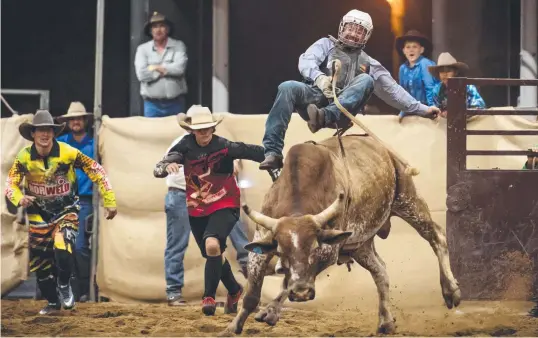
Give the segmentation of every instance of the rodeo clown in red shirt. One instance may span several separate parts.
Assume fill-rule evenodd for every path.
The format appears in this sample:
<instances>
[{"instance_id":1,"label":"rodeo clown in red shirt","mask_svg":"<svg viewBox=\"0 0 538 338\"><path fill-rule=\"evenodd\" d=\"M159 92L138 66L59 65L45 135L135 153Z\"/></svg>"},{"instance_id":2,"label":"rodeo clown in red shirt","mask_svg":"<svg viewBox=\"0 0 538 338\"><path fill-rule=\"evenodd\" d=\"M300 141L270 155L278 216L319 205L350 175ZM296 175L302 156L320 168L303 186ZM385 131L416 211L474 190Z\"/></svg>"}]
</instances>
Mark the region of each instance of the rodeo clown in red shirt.
<instances>
[{"instance_id":1,"label":"rodeo clown in red shirt","mask_svg":"<svg viewBox=\"0 0 538 338\"><path fill-rule=\"evenodd\" d=\"M186 182L187 205L191 230L206 262L205 269L205 288L202 304L202 312L206 315L214 315L216 308L215 296L218 285L221 280L228 291L225 313L235 313L244 288L235 279L229 263L222 255L226 247L226 240L240 216L240 191L234 176L234 159L246 159L261 163L264 159L264 147L231 141L214 134L216 126L222 122L223 116L216 120L207 107L194 105L184 114L178 114L179 125L190 133L177 143L155 167L154 176L162 179L169 174L178 172L183 164Z\"/></svg>"}]
</instances>

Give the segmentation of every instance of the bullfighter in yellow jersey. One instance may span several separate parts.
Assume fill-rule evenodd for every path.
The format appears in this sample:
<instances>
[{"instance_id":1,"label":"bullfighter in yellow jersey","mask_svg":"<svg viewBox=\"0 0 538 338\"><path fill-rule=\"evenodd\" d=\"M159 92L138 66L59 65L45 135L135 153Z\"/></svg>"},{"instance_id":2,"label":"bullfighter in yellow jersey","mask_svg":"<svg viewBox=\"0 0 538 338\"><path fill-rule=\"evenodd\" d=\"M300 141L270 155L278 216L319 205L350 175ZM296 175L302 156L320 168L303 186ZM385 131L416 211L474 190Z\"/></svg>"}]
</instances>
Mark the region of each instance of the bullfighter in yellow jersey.
<instances>
[{"instance_id":1,"label":"bullfighter in yellow jersey","mask_svg":"<svg viewBox=\"0 0 538 338\"><path fill-rule=\"evenodd\" d=\"M34 141L32 145L24 148L19 152L8 175L5 194L14 205L26 208L30 229L29 243L30 251L30 271L35 272L41 293L48 303L39 313L43 315L61 309L62 304L65 309L73 309L75 302L70 282L74 257L74 243L78 229L78 201L75 168L81 168L98 187L103 198L107 219L111 219L117 214L115 196L105 171L102 166L76 149L65 143L56 141L55 137L59 135L66 124L55 124L50 113L45 110L38 110L31 123L20 124L19 132L26 140ZM20 188L24 178L25 195Z\"/></svg>"}]
</instances>

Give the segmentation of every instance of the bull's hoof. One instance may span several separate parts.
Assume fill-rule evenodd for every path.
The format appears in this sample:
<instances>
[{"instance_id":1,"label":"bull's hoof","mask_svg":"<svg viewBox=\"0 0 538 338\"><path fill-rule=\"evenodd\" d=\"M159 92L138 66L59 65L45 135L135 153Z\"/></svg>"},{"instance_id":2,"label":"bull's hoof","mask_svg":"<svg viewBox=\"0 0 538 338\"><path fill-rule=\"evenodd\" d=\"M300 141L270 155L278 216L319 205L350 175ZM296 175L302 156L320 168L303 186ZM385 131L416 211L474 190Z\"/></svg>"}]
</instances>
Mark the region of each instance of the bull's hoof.
<instances>
[{"instance_id":1,"label":"bull's hoof","mask_svg":"<svg viewBox=\"0 0 538 338\"><path fill-rule=\"evenodd\" d=\"M258 312L254 317L256 321L260 322L264 322L271 326L275 326L279 319L279 315L274 307L269 307L265 309Z\"/></svg>"},{"instance_id":2,"label":"bull's hoof","mask_svg":"<svg viewBox=\"0 0 538 338\"><path fill-rule=\"evenodd\" d=\"M461 301L461 292L458 286L453 292L449 292L443 293L443 297L445 301L445 303L448 309L459 306L459 305Z\"/></svg>"},{"instance_id":3,"label":"bull's hoof","mask_svg":"<svg viewBox=\"0 0 538 338\"><path fill-rule=\"evenodd\" d=\"M390 321L388 322L383 323L378 327L377 332L379 334L394 334L396 331L396 325L395 321Z\"/></svg>"},{"instance_id":4,"label":"bull's hoof","mask_svg":"<svg viewBox=\"0 0 538 338\"><path fill-rule=\"evenodd\" d=\"M242 327L241 327L235 323L235 321L226 326L228 327L217 335L219 336L217 337L231 337L235 335L236 334L241 334L242 330Z\"/></svg>"},{"instance_id":5,"label":"bull's hoof","mask_svg":"<svg viewBox=\"0 0 538 338\"><path fill-rule=\"evenodd\" d=\"M234 331L230 329L230 326L223 331L221 332L216 336L221 337L233 337L234 335ZM237 333L238 334L242 332Z\"/></svg>"}]
</instances>

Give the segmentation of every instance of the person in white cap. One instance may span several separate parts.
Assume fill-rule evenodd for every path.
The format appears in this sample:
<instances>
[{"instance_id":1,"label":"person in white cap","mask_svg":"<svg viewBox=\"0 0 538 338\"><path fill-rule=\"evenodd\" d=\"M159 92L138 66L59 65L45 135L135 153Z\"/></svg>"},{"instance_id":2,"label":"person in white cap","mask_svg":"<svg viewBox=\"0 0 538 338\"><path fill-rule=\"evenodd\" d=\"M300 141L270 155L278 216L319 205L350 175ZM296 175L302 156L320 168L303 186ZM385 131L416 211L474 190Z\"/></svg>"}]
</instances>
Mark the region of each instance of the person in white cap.
<instances>
[{"instance_id":1,"label":"person in white cap","mask_svg":"<svg viewBox=\"0 0 538 338\"><path fill-rule=\"evenodd\" d=\"M75 242L76 280L75 295L77 301L84 302L89 300L91 260L91 253L89 239L87 232L86 218L93 213L93 185L87 174L82 169L76 168L77 186L77 193L79 197L80 210L78 214L79 216L79 230ZM56 118L57 123L66 123L68 128L68 132L58 137L57 141L64 142L77 149L90 158L95 159L94 154L94 137L87 131L93 122L93 113L87 112L85 106L79 101L70 103L67 113Z\"/></svg>"},{"instance_id":2,"label":"person in white cap","mask_svg":"<svg viewBox=\"0 0 538 338\"><path fill-rule=\"evenodd\" d=\"M293 111L297 111L308 124L309 129L314 133L323 128L346 128L350 122L332 101L332 62L337 59L341 61L342 67L335 90L341 103L353 116L363 109L372 92L389 104L399 110L430 119L436 118L439 111L438 107L424 105L413 97L393 79L389 72L376 60L365 53L364 49L373 31L373 23L369 14L355 9L345 14L340 22L337 38L330 36L319 39L308 48L299 58L298 69L306 82L286 81L279 85L277 96L266 122L263 143L265 150L265 160L259 165L262 171L282 168L282 152L285 134Z\"/></svg>"},{"instance_id":3,"label":"person in white cap","mask_svg":"<svg viewBox=\"0 0 538 338\"><path fill-rule=\"evenodd\" d=\"M202 312L207 315L214 315L216 308L215 294L221 280L228 291L225 313L235 313L243 288L235 279L229 263L222 255L226 247L226 240L239 218L240 212L240 191L234 173L234 159L244 159L260 162L264 159L264 149L260 146L230 141L214 134L216 126L222 122L223 117L215 118L209 109L195 104L184 114L178 114L179 125L190 133L180 140L154 168L154 176L160 178L179 172L181 164L183 165L186 184L187 205L191 230L204 258L206 258L205 271L205 288L202 304Z\"/></svg>"}]
</instances>

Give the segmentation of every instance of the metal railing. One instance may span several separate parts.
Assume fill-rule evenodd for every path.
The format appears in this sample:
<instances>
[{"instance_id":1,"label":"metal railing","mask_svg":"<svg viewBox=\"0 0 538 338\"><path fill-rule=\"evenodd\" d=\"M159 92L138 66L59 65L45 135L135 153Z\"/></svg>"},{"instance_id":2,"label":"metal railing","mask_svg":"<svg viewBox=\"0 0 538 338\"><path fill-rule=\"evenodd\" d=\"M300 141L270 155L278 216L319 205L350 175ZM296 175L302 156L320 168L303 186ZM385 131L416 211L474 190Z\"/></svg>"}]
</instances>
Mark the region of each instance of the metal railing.
<instances>
[{"instance_id":1,"label":"metal railing","mask_svg":"<svg viewBox=\"0 0 538 338\"><path fill-rule=\"evenodd\" d=\"M39 95L39 109L44 109L49 110L50 102L50 90L28 89L0 89L1 94L12 95ZM18 114L16 110L13 111Z\"/></svg>"},{"instance_id":2,"label":"metal railing","mask_svg":"<svg viewBox=\"0 0 538 338\"><path fill-rule=\"evenodd\" d=\"M471 78L456 77L448 79L447 87L448 109L447 124L448 122L447 137L447 145L448 149L458 149L458 151L450 154L450 161L455 161L460 170L467 170L467 156L524 156L534 154L530 151L526 150L467 150L467 135L534 135L538 136L538 130L467 130L467 119L471 116L518 115L529 115L538 116L538 108L534 107L514 107L514 109L473 109L467 108L466 101L467 85L485 85L528 86L538 86L538 80L514 79L480 78Z\"/></svg>"}]
</instances>

